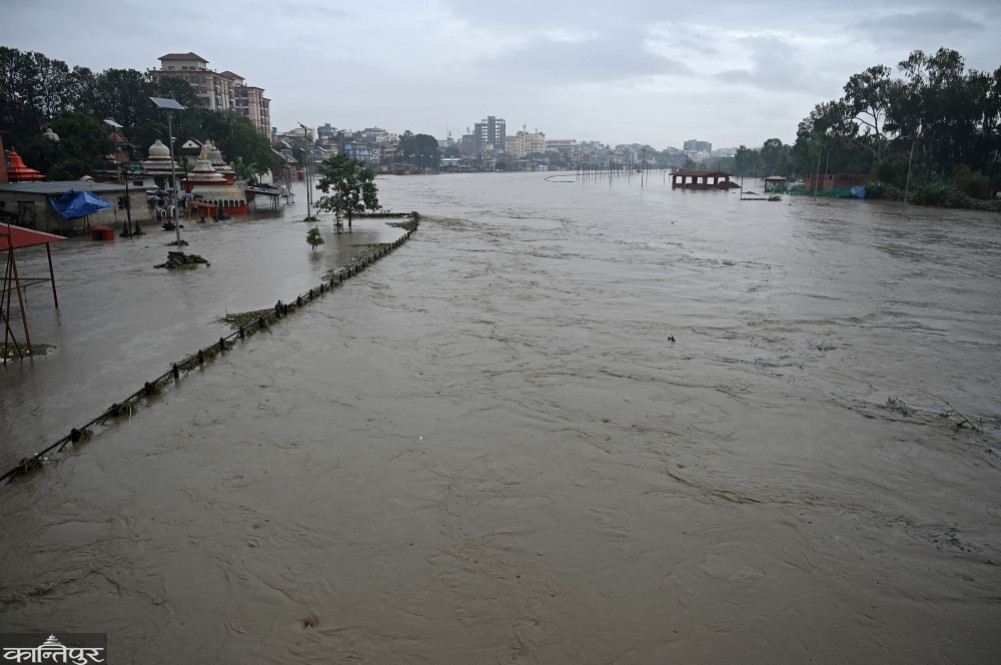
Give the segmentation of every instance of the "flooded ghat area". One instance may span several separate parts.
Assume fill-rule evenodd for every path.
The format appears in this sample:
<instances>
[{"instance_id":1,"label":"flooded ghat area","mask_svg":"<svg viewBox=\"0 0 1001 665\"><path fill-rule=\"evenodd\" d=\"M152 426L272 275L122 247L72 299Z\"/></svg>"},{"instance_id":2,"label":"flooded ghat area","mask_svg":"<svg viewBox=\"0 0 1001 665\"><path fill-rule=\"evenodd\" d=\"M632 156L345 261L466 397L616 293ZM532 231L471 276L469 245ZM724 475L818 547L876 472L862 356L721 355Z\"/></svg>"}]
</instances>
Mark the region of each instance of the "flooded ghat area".
<instances>
[{"instance_id":1,"label":"flooded ghat area","mask_svg":"<svg viewBox=\"0 0 1001 665\"><path fill-rule=\"evenodd\" d=\"M166 391L147 407L0 491L0 622L7 631L107 632L109 655L122 662L605 663L997 663L1001 617L1001 341L1001 226L998 216L855 201L740 202L737 193L672 191L655 177L558 182L537 174L379 178L380 200L390 209L421 212L421 228L405 246L266 334L258 334ZM93 364L57 339L58 327L32 320L33 341L61 344L54 355L1 371L0 431L33 450L132 390L174 358L212 341L219 312L257 309L309 289L339 258L328 243L313 259L302 226L235 235L203 252L221 272L217 291L201 272L157 276L137 269L121 297L99 288L60 308L61 327L78 329L69 312L94 312L86 340L109 359ZM262 276L250 268L264 254L288 269ZM89 274L83 260L62 268L56 252L56 279ZM174 302L172 315L144 302ZM64 254L100 251L84 244Z\"/></svg>"}]
</instances>

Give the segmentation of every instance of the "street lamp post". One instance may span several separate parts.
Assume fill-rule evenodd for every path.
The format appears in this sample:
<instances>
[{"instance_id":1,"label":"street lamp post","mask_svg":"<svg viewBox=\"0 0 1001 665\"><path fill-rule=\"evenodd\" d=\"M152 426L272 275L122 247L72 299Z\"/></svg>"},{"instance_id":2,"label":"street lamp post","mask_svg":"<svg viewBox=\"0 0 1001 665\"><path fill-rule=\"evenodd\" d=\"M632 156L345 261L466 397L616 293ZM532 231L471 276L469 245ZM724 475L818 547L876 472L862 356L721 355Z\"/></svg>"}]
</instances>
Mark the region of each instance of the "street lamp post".
<instances>
[{"instance_id":1,"label":"street lamp post","mask_svg":"<svg viewBox=\"0 0 1001 665\"><path fill-rule=\"evenodd\" d=\"M177 188L173 145L174 141L172 131L172 111L177 110L183 110L187 109L175 100L171 98L150 97L149 99L158 107L167 110L168 120L169 146L169 151L171 163L171 171L172 189L174 205L174 219L176 234L176 240L179 247L181 242L180 221L177 215Z\"/></svg>"},{"instance_id":2,"label":"street lamp post","mask_svg":"<svg viewBox=\"0 0 1001 665\"><path fill-rule=\"evenodd\" d=\"M126 189L125 207L127 219L124 235L131 238L133 235L130 210L131 206L128 179L128 174L125 175L124 182ZM124 127L111 118L105 118L104 123L110 127L116 133ZM118 161L117 148L117 141L116 143L116 152L115 156L116 170L119 180L121 180L120 162Z\"/></svg>"},{"instance_id":3,"label":"street lamp post","mask_svg":"<svg viewBox=\"0 0 1001 665\"><path fill-rule=\"evenodd\" d=\"M310 155L308 133L308 129L303 123L299 122L300 127L304 129L304 163L306 186L307 220L311 218L311 207L312 197L311 176L309 167Z\"/></svg>"}]
</instances>

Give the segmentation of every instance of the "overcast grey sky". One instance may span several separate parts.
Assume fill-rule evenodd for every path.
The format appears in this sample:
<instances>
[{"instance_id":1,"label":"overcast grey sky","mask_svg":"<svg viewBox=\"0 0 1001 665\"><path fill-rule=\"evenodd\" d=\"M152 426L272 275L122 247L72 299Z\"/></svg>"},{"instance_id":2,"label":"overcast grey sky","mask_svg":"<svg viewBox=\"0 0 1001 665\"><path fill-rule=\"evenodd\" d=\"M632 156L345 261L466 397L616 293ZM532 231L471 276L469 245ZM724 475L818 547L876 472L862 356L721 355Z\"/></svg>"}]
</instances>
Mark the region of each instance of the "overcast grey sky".
<instances>
[{"instance_id":1,"label":"overcast grey sky","mask_svg":"<svg viewBox=\"0 0 1001 665\"><path fill-rule=\"evenodd\" d=\"M540 0L389 0L156 2L120 0L0 0L0 44L101 71L108 68L156 69L161 54L192 51L209 61L209 68L239 74L271 98L272 122L283 132L301 123L351 129L378 126L399 134L406 130L456 138L488 114L506 119L508 134L524 128L545 132L546 138L648 143L659 150L695 138L712 142L714 146L759 146L770 137L793 143L798 122L818 103L839 97L849 76L877 63L894 67L916 49L932 53L942 46L960 51L970 68L993 71L1001 66L1001 3L996 0L841 2L766 1L582 0L571 2Z\"/></svg>"}]
</instances>

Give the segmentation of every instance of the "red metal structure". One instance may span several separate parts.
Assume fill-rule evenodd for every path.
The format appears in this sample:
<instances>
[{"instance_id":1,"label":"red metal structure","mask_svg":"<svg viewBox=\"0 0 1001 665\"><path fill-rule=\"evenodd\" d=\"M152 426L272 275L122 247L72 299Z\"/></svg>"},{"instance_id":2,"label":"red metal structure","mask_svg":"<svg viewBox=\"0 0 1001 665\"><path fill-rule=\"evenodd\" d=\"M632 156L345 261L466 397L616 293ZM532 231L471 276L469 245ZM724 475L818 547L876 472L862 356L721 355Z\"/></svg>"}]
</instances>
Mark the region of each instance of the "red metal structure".
<instances>
[{"instance_id":1,"label":"red metal structure","mask_svg":"<svg viewBox=\"0 0 1001 665\"><path fill-rule=\"evenodd\" d=\"M5 365L8 357L16 353L19 358L23 358L24 354L11 325L11 307L15 292L19 305L28 356L32 354L30 336L24 304L23 291L24 283L18 274L14 249L44 244L48 255L50 277L24 280L28 283L51 281L55 306L58 310L58 302L53 272L50 243L65 239L60 236L3 223L0 223L0 252L7 251L7 258L0 300L0 317L5 329L3 348L3 360Z\"/></svg>"}]
</instances>

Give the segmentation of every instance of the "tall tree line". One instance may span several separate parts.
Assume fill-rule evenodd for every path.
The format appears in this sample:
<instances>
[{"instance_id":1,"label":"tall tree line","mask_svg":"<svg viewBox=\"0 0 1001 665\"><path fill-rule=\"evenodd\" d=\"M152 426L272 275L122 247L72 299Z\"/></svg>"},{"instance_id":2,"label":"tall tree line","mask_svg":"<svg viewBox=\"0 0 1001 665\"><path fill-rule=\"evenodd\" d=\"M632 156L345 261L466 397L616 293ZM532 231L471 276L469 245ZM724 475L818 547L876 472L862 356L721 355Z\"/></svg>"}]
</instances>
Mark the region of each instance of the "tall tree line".
<instances>
[{"instance_id":1,"label":"tall tree line","mask_svg":"<svg viewBox=\"0 0 1001 665\"><path fill-rule=\"evenodd\" d=\"M0 129L6 130L5 145L16 148L27 160L29 154L41 163L43 172L54 169L63 175L96 167L113 148L98 140L85 155L64 155L64 145L52 146L43 143L45 129L90 132L107 117L123 125L122 134L142 151L159 138L166 145L169 141L166 115L149 100L151 96L174 98L188 109L174 114L175 145L185 138L214 139L227 161L243 166L246 171L262 173L276 164L268 138L260 134L245 116L232 110L219 112L205 109L189 83L179 78L165 78L156 83L148 73L132 69L110 69L97 73L85 67L71 67L62 61L50 59L40 53L0 47Z\"/></svg>"},{"instance_id":2,"label":"tall tree line","mask_svg":"<svg viewBox=\"0 0 1001 665\"><path fill-rule=\"evenodd\" d=\"M741 145L734 158L720 160L719 168L747 176L762 177L773 175L802 178L812 172L870 174L903 190L910 170L912 185L931 183L955 184L968 193L983 197L1001 188L1001 67L990 73L966 69L964 58L957 51L941 48L933 56L918 50L897 65L897 77L891 67L879 64L851 76L844 86L842 97L817 104L798 126L796 142L791 146L774 137L757 149Z\"/></svg>"},{"instance_id":3,"label":"tall tree line","mask_svg":"<svg viewBox=\"0 0 1001 665\"><path fill-rule=\"evenodd\" d=\"M889 66L876 65L850 77L840 98L818 104L799 125L793 153L797 168L802 173L809 173L824 154L836 165L839 172L877 173L902 185L909 163L915 179L926 182L948 182L974 174L991 183L996 191L1001 174L998 167L1001 146L1001 67L992 72L967 70L964 58L954 50L941 48L932 56L917 49L897 65L897 76Z\"/></svg>"}]
</instances>

